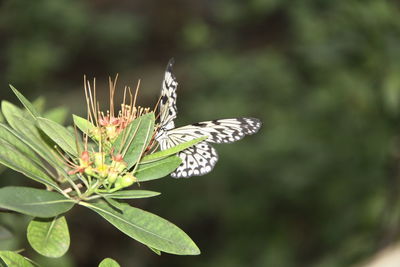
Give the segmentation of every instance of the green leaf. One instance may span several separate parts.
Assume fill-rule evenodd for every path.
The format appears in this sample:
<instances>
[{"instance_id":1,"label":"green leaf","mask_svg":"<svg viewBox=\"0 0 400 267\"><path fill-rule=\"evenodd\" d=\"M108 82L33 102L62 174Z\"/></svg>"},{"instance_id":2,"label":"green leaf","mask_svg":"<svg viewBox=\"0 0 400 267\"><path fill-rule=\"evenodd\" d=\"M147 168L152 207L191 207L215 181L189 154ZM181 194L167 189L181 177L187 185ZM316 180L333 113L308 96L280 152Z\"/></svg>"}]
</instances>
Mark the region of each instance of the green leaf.
<instances>
[{"instance_id":1,"label":"green leaf","mask_svg":"<svg viewBox=\"0 0 400 267\"><path fill-rule=\"evenodd\" d=\"M99 267L120 267L120 265L114 260L110 258L105 258L104 260L100 262Z\"/></svg>"},{"instance_id":2,"label":"green leaf","mask_svg":"<svg viewBox=\"0 0 400 267\"><path fill-rule=\"evenodd\" d=\"M0 111L0 122L4 122L4 117L2 113Z\"/></svg>"},{"instance_id":3,"label":"green leaf","mask_svg":"<svg viewBox=\"0 0 400 267\"><path fill-rule=\"evenodd\" d=\"M26 133L30 133L27 135L33 135L36 137L40 137L40 135L39 131L36 127L36 122L31 119L27 119L23 114L18 114L18 112L12 112L11 114L7 114L6 117L8 124L10 124L11 128L17 132L22 134Z\"/></svg>"},{"instance_id":4,"label":"green leaf","mask_svg":"<svg viewBox=\"0 0 400 267\"><path fill-rule=\"evenodd\" d=\"M52 187L61 191L58 185L36 164L28 157L17 150L12 146L4 141L0 140L0 162L6 166L36 181L48 186Z\"/></svg>"},{"instance_id":5,"label":"green leaf","mask_svg":"<svg viewBox=\"0 0 400 267\"><path fill-rule=\"evenodd\" d=\"M17 253L10 251L0 251L0 257L4 262L7 266L12 267L34 267L34 265L29 261L25 258Z\"/></svg>"},{"instance_id":6,"label":"green leaf","mask_svg":"<svg viewBox=\"0 0 400 267\"><path fill-rule=\"evenodd\" d=\"M207 139L208 138L207 136L203 136L203 137L198 138L179 144L178 145L165 150L159 151L155 153L146 156L142 158L141 163L145 163L149 162L175 154L192 146Z\"/></svg>"},{"instance_id":7,"label":"green leaf","mask_svg":"<svg viewBox=\"0 0 400 267\"><path fill-rule=\"evenodd\" d=\"M39 97L35 99L32 103L32 104L35 108L38 113L42 113L45 109L46 104L46 100L43 96L39 96Z\"/></svg>"},{"instance_id":8,"label":"green leaf","mask_svg":"<svg viewBox=\"0 0 400 267\"><path fill-rule=\"evenodd\" d=\"M156 254L160 256L161 255L161 251L149 246L147 247L154 252Z\"/></svg>"},{"instance_id":9,"label":"green leaf","mask_svg":"<svg viewBox=\"0 0 400 267\"><path fill-rule=\"evenodd\" d=\"M6 101L2 101L2 108L3 114L8 114L5 117L10 126L15 130L14 135L16 136L49 163L52 167L56 169L62 174L66 177L67 174L64 169L60 166L60 162L52 150L49 146L43 139L44 134L39 131L36 126L36 121L30 119L26 119L26 114L20 109L14 105Z\"/></svg>"},{"instance_id":10,"label":"green leaf","mask_svg":"<svg viewBox=\"0 0 400 267\"><path fill-rule=\"evenodd\" d=\"M18 122L14 121L17 120L14 118L22 118L26 117L25 113L18 107L15 105L7 101L2 101L1 106L2 112L9 125L14 129L16 129Z\"/></svg>"},{"instance_id":11,"label":"green leaf","mask_svg":"<svg viewBox=\"0 0 400 267\"><path fill-rule=\"evenodd\" d=\"M53 217L66 212L72 208L75 203L71 200L58 193L44 190L25 187L18 187L11 186L0 188L0 207L6 209L16 211L28 215L43 218Z\"/></svg>"},{"instance_id":12,"label":"green leaf","mask_svg":"<svg viewBox=\"0 0 400 267\"><path fill-rule=\"evenodd\" d=\"M7 168L8 167L4 167L6 166L0 164L0 174L6 170Z\"/></svg>"},{"instance_id":13,"label":"green leaf","mask_svg":"<svg viewBox=\"0 0 400 267\"><path fill-rule=\"evenodd\" d=\"M161 178L166 176L172 172L177 169L177 167L181 164L182 160L177 156L169 156L169 157L153 162L149 163L141 164L140 163L134 175L140 183L141 182L142 182L156 179Z\"/></svg>"},{"instance_id":14,"label":"green leaf","mask_svg":"<svg viewBox=\"0 0 400 267\"><path fill-rule=\"evenodd\" d=\"M70 237L67 222L64 216L59 217L49 218L36 218L31 221L28 226L27 231L27 237L28 241L34 250L40 254L47 257L57 258L62 256L66 253L69 248L70 244Z\"/></svg>"},{"instance_id":15,"label":"green leaf","mask_svg":"<svg viewBox=\"0 0 400 267\"><path fill-rule=\"evenodd\" d=\"M112 193L105 193L101 194L102 196L106 198L121 199L130 199L147 198L157 196L161 194L158 192L151 191L145 190L121 190L123 191L119 191Z\"/></svg>"},{"instance_id":16,"label":"green leaf","mask_svg":"<svg viewBox=\"0 0 400 267\"><path fill-rule=\"evenodd\" d=\"M14 147L19 151L30 158L32 160L37 164L41 166L42 166L42 163L38 157L33 151L31 148L30 148L22 141L17 136L10 128L5 125L0 123L0 140L2 140Z\"/></svg>"},{"instance_id":17,"label":"green leaf","mask_svg":"<svg viewBox=\"0 0 400 267\"><path fill-rule=\"evenodd\" d=\"M0 240L4 240L11 239L13 236L13 234L5 227L0 225Z\"/></svg>"},{"instance_id":18,"label":"green leaf","mask_svg":"<svg viewBox=\"0 0 400 267\"><path fill-rule=\"evenodd\" d=\"M63 150L73 156L78 157L78 154L76 146L76 140L74 135L63 126L55 122L45 118L38 117L37 119L39 127Z\"/></svg>"},{"instance_id":19,"label":"green leaf","mask_svg":"<svg viewBox=\"0 0 400 267\"><path fill-rule=\"evenodd\" d=\"M83 118L76 115L73 115L73 119L74 123L82 132L87 134L89 135L92 131L96 129L96 126L94 125L89 121Z\"/></svg>"},{"instance_id":20,"label":"green leaf","mask_svg":"<svg viewBox=\"0 0 400 267\"><path fill-rule=\"evenodd\" d=\"M139 117L131 122L128 127L123 130L120 134L116 140L113 145L114 151L123 155L125 161L128 165L128 169L135 165L148 145L152 137L154 129L154 122L155 120L154 113L149 113Z\"/></svg>"},{"instance_id":21,"label":"green leaf","mask_svg":"<svg viewBox=\"0 0 400 267\"><path fill-rule=\"evenodd\" d=\"M44 113L43 117L44 117L52 121L62 124L64 123L68 115L68 109L67 109L64 107L57 107L55 108L50 110Z\"/></svg>"},{"instance_id":22,"label":"green leaf","mask_svg":"<svg viewBox=\"0 0 400 267\"><path fill-rule=\"evenodd\" d=\"M37 117L41 116L40 115L39 113L31 102L27 99L15 88L11 85L10 86L10 87L14 93L18 98L20 101L31 115L34 119Z\"/></svg>"},{"instance_id":23,"label":"green leaf","mask_svg":"<svg viewBox=\"0 0 400 267\"><path fill-rule=\"evenodd\" d=\"M33 124L32 120L28 120L24 118L20 117L14 117L16 123L15 126L15 130L14 134L22 141L37 153L53 167L59 171L62 175L67 176L67 174L64 169L64 163L58 156L49 146L44 140L36 126Z\"/></svg>"},{"instance_id":24,"label":"green leaf","mask_svg":"<svg viewBox=\"0 0 400 267\"><path fill-rule=\"evenodd\" d=\"M20 109L14 105L6 101L2 101L2 110L5 115L7 121L14 130L15 130L14 135L16 136L23 142L42 157L51 163L55 169L60 162L55 162L54 154L52 154L49 146L43 139L42 133L37 129L36 125L36 121L30 119L26 119L25 113Z\"/></svg>"},{"instance_id":25,"label":"green leaf","mask_svg":"<svg viewBox=\"0 0 400 267\"><path fill-rule=\"evenodd\" d=\"M122 213L124 212L120 209L119 202L111 198L104 198L104 199L110 207L111 207L116 211L120 213Z\"/></svg>"},{"instance_id":26,"label":"green leaf","mask_svg":"<svg viewBox=\"0 0 400 267\"><path fill-rule=\"evenodd\" d=\"M197 255L201 253L195 243L191 240L189 236L175 225L164 219L156 215L130 206L126 204L118 204L122 213L110 207L105 201L101 201L92 204L84 202L78 203L94 211L116 227L118 229L132 238L146 245L154 248L158 250L173 254L182 255Z\"/></svg>"}]
</instances>

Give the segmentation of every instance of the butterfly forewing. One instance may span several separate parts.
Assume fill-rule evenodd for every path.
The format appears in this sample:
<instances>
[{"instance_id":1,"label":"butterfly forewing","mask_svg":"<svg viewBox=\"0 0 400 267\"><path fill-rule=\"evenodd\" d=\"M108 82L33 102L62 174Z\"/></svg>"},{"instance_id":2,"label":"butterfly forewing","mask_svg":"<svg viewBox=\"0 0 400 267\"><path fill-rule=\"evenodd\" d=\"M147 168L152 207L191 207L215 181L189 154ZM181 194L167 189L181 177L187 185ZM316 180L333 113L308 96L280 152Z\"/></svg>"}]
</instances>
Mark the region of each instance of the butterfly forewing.
<instances>
[{"instance_id":1,"label":"butterfly forewing","mask_svg":"<svg viewBox=\"0 0 400 267\"><path fill-rule=\"evenodd\" d=\"M234 118L230 119L224 119L209 121L201 122L173 129L169 131L169 135L172 138L178 138L183 140L181 141L187 141L204 136L208 137L206 141L216 143L231 143L237 141L241 139L246 135L250 135L255 133L260 129L261 123L258 119L252 118Z\"/></svg>"},{"instance_id":2,"label":"butterfly forewing","mask_svg":"<svg viewBox=\"0 0 400 267\"><path fill-rule=\"evenodd\" d=\"M174 128L174 120L177 116L177 111L176 102L177 96L176 91L178 84L175 77L172 72L172 67L175 60L171 59L168 64L165 72L164 79L162 83L161 97L159 109L160 113L160 122L162 127L167 130Z\"/></svg>"}]
</instances>

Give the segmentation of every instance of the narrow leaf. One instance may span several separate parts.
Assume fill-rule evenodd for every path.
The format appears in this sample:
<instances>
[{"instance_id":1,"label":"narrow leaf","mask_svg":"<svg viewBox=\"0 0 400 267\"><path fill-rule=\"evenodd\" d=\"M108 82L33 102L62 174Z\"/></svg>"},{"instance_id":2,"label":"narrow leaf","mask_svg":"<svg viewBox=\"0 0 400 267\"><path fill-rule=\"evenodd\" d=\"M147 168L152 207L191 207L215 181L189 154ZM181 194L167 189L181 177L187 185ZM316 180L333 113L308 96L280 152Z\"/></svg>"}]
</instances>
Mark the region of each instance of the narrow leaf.
<instances>
[{"instance_id":1,"label":"narrow leaf","mask_svg":"<svg viewBox=\"0 0 400 267\"><path fill-rule=\"evenodd\" d=\"M161 255L161 251L149 246L148 247L149 249L153 251L153 252L159 256Z\"/></svg>"},{"instance_id":2,"label":"narrow leaf","mask_svg":"<svg viewBox=\"0 0 400 267\"><path fill-rule=\"evenodd\" d=\"M43 117L44 117L52 121L62 124L64 123L68 115L68 109L67 109L64 107L57 107L55 108L50 110L44 113Z\"/></svg>"},{"instance_id":3,"label":"narrow leaf","mask_svg":"<svg viewBox=\"0 0 400 267\"><path fill-rule=\"evenodd\" d=\"M42 113L45 109L46 104L46 100L43 96L39 96L39 97L35 99L32 103L32 104L35 108L38 113Z\"/></svg>"},{"instance_id":4,"label":"narrow leaf","mask_svg":"<svg viewBox=\"0 0 400 267\"><path fill-rule=\"evenodd\" d=\"M63 256L67 251L69 247L70 243L70 237L67 222L64 216L59 217L49 218L36 218L31 221L28 226L27 231L27 237L28 241L32 247L34 249L40 254L47 257L57 258Z\"/></svg>"},{"instance_id":5,"label":"narrow leaf","mask_svg":"<svg viewBox=\"0 0 400 267\"><path fill-rule=\"evenodd\" d=\"M24 118L20 117L14 117L16 123L15 126L15 132L13 132L16 136L33 150L45 160L54 168L62 174L62 175L67 176L67 174L64 169L63 166L64 163L59 159L55 153L43 139L43 137L37 128L33 123L32 120L28 120Z\"/></svg>"},{"instance_id":6,"label":"narrow leaf","mask_svg":"<svg viewBox=\"0 0 400 267\"><path fill-rule=\"evenodd\" d=\"M19 151L30 158L32 160L39 165L42 165L41 161L31 148L30 148L22 141L17 136L10 128L5 125L0 123L0 140L2 140L14 147Z\"/></svg>"},{"instance_id":7,"label":"narrow leaf","mask_svg":"<svg viewBox=\"0 0 400 267\"><path fill-rule=\"evenodd\" d=\"M89 121L83 118L76 115L73 115L73 120L75 125L84 133L89 134L94 130L96 129L96 126L94 125Z\"/></svg>"},{"instance_id":8,"label":"narrow leaf","mask_svg":"<svg viewBox=\"0 0 400 267\"><path fill-rule=\"evenodd\" d=\"M2 100L1 105L2 112L8 124L14 129L16 129L18 123L16 120L16 118L23 118L27 117L26 115L20 108L13 104L7 101L3 101Z\"/></svg>"},{"instance_id":9,"label":"narrow leaf","mask_svg":"<svg viewBox=\"0 0 400 267\"><path fill-rule=\"evenodd\" d=\"M59 190L61 190L57 184L35 163L26 156L17 150L9 144L1 140L0 141L0 162L6 166L36 181Z\"/></svg>"},{"instance_id":10,"label":"narrow leaf","mask_svg":"<svg viewBox=\"0 0 400 267\"><path fill-rule=\"evenodd\" d=\"M68 153L72 155L77 157L78 153L76 147L76 143L74 135L64 127L61 125L53 121L44 118L38 117L37 119L39 127L63 150Z\"/></svg>"},{"instance_id":11,"label":"narrow leaf","mask_svg":"<svg viewBox=\"0 0 400 267\"><path fill-rule=\"evenodd\" d=\"M0 164L0 174L6 170L7 168L8 167L4 167L6 166Z\"/></svg>"},{"instance_id":12,"label":"narrow leaf","mask_svg":"<svg viewBox=\"0 0 400 267\"><path fill-rule=\"evenodd\" d=\"M153 162L150 163L140 164L135 174L134 174L140 183L141 182L152 180L164 177L171 173L181 164L182 160L177 156L169 156L169 157Z\"/></svg>"},{"instance_id":13,"label":"narrow leaf","mask_svg":"<svg viewBox=\"0 0 400 267\"><path fill-rule=\"evenodd\" d=\"M105 259L101 261L98 267L120 267L120 265L114 260L110 258L105 258Z\"/></svg>"},{"instance_id":14,"label":"narrow leaf","mask_svg":"<svg viewBox=\"0 0 400 267\"><path fill-rule=\"evenodd\" d=\"M192 146L207 139L207 135L202 137L198 138L182 143L168 149L160 151L157 152L146 156L142 158L141 163L146 163L152 161L169 156L175 154Z\"/></svg>"},{"instance_id":15,"label":"narrow leaf","mask_svg":"<svg viewBox=\"0 0 400 267\"><path fill-rule=\"evenodd\" d=\"M63 169L59 167L60 163L52 152L52 150L49 146L43 139L44 134L39 131L36 126L36 122L31 119L26 119L26 114L20 109L14 105L6 101L2 101L2 110L5 115L7 121L10 125L15 131L14 134L23 142L27 145L49 163L54 168L64 175L67 175Z\"/></svg>"},{"instance_id":16,"label":"narrow leaf","mask_svg":"<svg viewBox=\"0 0 400 267\"><path fill-rule=\"evenodd\" d=\"M0 251L0 257L4 262L7 266L12 267L34 267L34 265L29 261L25 258L17 253L10 251Z\"/></svg>"},{"instance_id":17,"label":"narrow leaf","mask_svg":"<svg viewBox=\"0 0 400 267\"><path fill-rule=\"evenodd\" d=\"M119 191L112 193L106 193L101 195L106 198L121 199L130 199L147 198L157 196L161 194L162 193L152 191L144 190L121 190L123 191Z\"/></svg>"},{"instance_id":18,"label":"narrow leaf","mask_svg":"<svg viewBox=\"0 0 400 267\"><path fill-rule=\"evenodd\" d=\"M12 186L0 188L0 207L6 209L16 211L31 216L43 218L53 217L66 212L74 206L74 202L71 200L58 193L54 192L26 187L17 187Z\"/></svg>"},{"instance_id":19,"label":"narrow leaf","mask_svg":"<svg viewBox=\"0 0 400 267\"><path fill-rule=\"evenodd\" d=\"M196 255L201 253L195 243L190 238L190 237L175 225L164 219L156 215L130 206L126 204L119 204L121 213L112 208L105 201L101 201L92 204L84 202L78 203L94 211L116 227L118 229L132 238L146 245L154 248L158 250L173 254L182 255Z\"/></svg>"},{"instance_id":20,"label":"narrow leaf","mask_svg":"<svg viewBox=\"0 0 400 267\"><path fill-rule=\"evenodd\" d=\"M122 131L113 145L114 151L122 152L124 159L128 164L128 169L135 165L140 158L142 153L148 145L152 137L154 129L154 122L155 120L154 113L149 113L139 117L130 123L130 125Z\"/></svg>"},{"instance_id":21,"label":"narrow leaf","mask_svg":"<svg viewBox=\"0 0 400 267\"><path fill-rule=\"evenodd\" d=\"M10 87L14 93L18 98L24 106L32 116L34 119L39 116L40 116L39 112L36 109L32 103L27 99L15 88L11 85L10 86Z\"/></svg>"},{"instance_id":22,"label":"narrow leaf","mask_svg":"<svg viewBox=\"0 0 400 267\"><path fill-rule=\"evenodd\" d=\"M0 240L5 240L9 239L13 237L13 234L5 227L0 225Z\"/></svg>"}]
</instances>

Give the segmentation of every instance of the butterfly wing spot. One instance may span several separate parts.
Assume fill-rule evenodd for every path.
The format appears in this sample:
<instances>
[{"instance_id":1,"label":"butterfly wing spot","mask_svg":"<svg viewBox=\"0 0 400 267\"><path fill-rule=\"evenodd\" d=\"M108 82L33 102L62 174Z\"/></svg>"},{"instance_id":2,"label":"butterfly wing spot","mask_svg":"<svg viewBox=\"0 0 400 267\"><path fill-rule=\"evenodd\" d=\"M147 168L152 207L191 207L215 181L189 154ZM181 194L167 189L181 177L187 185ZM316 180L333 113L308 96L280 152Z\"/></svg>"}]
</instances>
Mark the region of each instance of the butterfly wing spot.
<instances>
[{"instance_id":1,"label":"butterfly wing spot","mask_svg":"<svg viewBox=\"0 0 400 267\"><path fill-rule=\"evenodd\" d=\"M192 124L193 126L200 127L207 127L207 123L205 122L200 122Z\"/></svg>"},{"instance_id":2,"label":"butterfly wing spot","mask_svg":"<svg viewBox=\"0 0 400 267\"><path fill-rule=\"evenodd\" d=\"M161 98L161 104L163 104L163 105L167 103L168 99L169 98L165 95L164 94Z\"/></svg>"}]
</instances>

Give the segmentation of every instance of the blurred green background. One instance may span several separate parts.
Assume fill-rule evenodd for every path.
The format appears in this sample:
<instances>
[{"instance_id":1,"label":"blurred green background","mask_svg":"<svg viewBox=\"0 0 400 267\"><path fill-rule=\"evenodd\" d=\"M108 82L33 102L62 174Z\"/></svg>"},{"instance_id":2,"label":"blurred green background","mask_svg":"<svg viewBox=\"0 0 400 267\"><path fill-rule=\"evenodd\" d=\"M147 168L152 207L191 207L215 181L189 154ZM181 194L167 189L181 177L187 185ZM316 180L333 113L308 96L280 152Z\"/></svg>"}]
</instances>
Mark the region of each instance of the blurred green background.
<instances>
[{"instance_id":1,"label":"blurred green background","mask_svg":"<svg viewBox=\"0 0 400 267\"><path fill-rule=\"evenodd\" d=\"M120 74L119 85L134 85L141 78L140 104L153 106L158 98L164 68L170 56L176 58L175 71L179 84L177 126L210 119L240 116L259 117L265 123L259 133L234 144L216 146L221 158L214 171L203 177L176 180L169 177L142 185L140 188L163 192L160 197L131 203L170 220L186 231L202 250L202 256L184 257L169 255L157 256L141 245L122 234L95 214L77 207L67 215L72 237L72 247L64 259L47 261L47 266L95 266L103 257L112 257L125 266L241 266L348 266L364 260L376 251L399 238L400 213L400 36L399 3L395 1L319 0L292 1L286 0L147 1L77 0L5 0L0 3L0 98L17 103L7 84L12 84L32 100L42 95L46 96L48 108L62 105L82 117L85 113L82 87L84 74L97 78L98 92L106 95L108 75ZM28 220L21 216L3 215L0 220L20 238L6 243L15 249L27 248L26 254L42 263L26 242L23 230ZM2 173L1 185L27 184L28 180L9 170Z\"/></svg>"}]
</instances>

